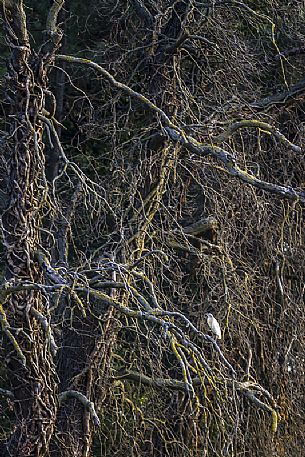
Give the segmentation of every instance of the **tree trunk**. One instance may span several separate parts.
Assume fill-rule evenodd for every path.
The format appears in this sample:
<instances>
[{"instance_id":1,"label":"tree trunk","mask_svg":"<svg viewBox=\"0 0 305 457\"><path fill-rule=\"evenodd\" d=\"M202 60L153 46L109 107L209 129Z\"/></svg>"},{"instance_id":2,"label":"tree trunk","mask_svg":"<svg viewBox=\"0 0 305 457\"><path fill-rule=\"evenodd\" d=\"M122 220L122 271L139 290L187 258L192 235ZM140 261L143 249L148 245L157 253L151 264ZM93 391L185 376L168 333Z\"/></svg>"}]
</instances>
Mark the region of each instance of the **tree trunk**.
<instances>
[{"instance_id":1,"label":"tree trunk","mask_svg":"<svg viewBox=\"0 0 305 457\"><path fill-rule=\"evenodd\" d=\"M8 64L7 85L6 92L11 111L10 122L10 139L7 146L8 167L9 171L8 182L9 203L2 216L2 222L7 265L6 278L13 284L21 281L42 282L42 276L35 259L35 253L40 244L41 210L45 202L46 192L44 149L42 138L43 129L37 115L44 106L44 90L46 86L46 77L41 60L31 52L22 2L15 1L10 10L4 10L6 39L11 49L11 57ZM6 360L11 388L15 398L14 407L16 422L12 435L2 447L0 454L7 456L37 457L46 455L54 427L57 409L57 386L53 356L47 336L40 323L33 315L35 310L45 316L47 303L39 291L23 291L12 294L3 307L2 314L3 327L6 340Z\"/></svg>"},{"instance_id":2,"label":"tree trunk","mask_svg":"<svg viewBox=\"0 0 305 457\"><path fill-rule=\"evenodd\" d=\"M116 340L117 330L117 325L113 317L113 309L105 313L105 322L100 330L95 322L89 319L86 323L81 316L74 316L73 327L65 330L61 348L59 352L58 371L61 391L76 390L82 393L89 399L94 402L96 409L100 408L107 394L110 364L113 346ZM88 412L78 400L71 399L62 404L59 409L56 425L56 433L52 440L50 448L50 457L90 457L91 453L93 433L93 423Z\"/></svg>"}]
</instances>

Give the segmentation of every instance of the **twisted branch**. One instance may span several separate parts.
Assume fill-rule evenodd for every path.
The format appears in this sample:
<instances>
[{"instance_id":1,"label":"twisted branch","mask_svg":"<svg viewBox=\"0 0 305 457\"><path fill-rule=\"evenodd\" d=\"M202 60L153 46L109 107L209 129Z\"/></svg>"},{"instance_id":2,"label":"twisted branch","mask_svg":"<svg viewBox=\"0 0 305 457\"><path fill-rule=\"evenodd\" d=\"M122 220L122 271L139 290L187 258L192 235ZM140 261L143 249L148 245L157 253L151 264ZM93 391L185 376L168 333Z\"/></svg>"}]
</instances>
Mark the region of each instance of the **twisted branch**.
<instances>
[{"instance_id":1,"label":"twisted branch","mask_svg":"<svg viewBox=\"0 0 305 457\"><path fill-rule=\"evenodd\" d=\"M92 68L109 81L116 88L122 90L127 94L145 104L146 107L159 115L161 119L166 125L163 130L171 141L183 145L189 152L194 153L202 157L210 156L223 163L230 174L245 183L268 192L279 195L285 198L305 202L305 191L298 191L292 188L271 183L261 180L243 170L237 165L234 157L228 152L216 146L201 143L192 137L188 135L179 127L175 125L165 113L165 112L146 97L139 92L135 91L125 84L118 81L106 70L96 63L90 60L66 55L58 55L57 59L62 61L84 65ZM267 124L263 123L266 128L272 131L278 139L286 144L295 151L300 152L301 148L293 144L282 134ZM234 128L236 129L236 123Z\"/></svg>"},{"instance_id":2,"label":"twisted branch","mask_svg":"<svg viewBox=\"0 0 305 457\"><path fill-rule=\"evenodd\" d=\"M89 412L91 416L93 422L96 427L100 427L100 421L98 416L96 412L94 403L89 400L85 395L78 391L72 390L68 390L70 391L65 391L59 394L59 402L60 404L68 400L69 399L75 399L82 403L84 406Z\"/></svg>"}]
</instances>

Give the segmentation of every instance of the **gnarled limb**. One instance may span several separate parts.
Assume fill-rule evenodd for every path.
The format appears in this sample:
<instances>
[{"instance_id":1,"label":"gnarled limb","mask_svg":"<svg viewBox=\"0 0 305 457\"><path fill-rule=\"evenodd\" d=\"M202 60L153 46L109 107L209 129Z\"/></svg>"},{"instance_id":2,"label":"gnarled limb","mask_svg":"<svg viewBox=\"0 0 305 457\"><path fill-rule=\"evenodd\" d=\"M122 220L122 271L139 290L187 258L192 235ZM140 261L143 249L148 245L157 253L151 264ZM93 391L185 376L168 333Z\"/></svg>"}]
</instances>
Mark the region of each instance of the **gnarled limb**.
<instances>
[{"instance_id":1,"label":"gnarled limb","mask_svg":"<svg viewBox=\"0 0 305 457\"><path fill-rule=\"evenodd\" d=\"M295 84L288 90L272 95L265 97L259 100L254 101L249 105L253 108L266 111L277 105L282 105L295 96L302 94L305 90L305 77Z\"/></svg>"},{"instance_id":2,"label":"gnarled limb","mask_svg":"<svg viewBox=\"0 0 305 457\"><path fill-rule=\"evenodd\" d=\"M135 98L141 102L152 111L159 115L162 121L166 125L163 130L173 142L183 145L189 152L194 153L202 157L211 156L223 163L230 174L245 183L268 192L279 195L284 198L305 202L305 191L298 191L292 188L271 183L261 180L243 170L237 165L234 157L228 152L216 146L198 142L197 140L190 136L185 134L182 128L175 125L165 113L164 111L139 92L135 91L125 84L118 81L106 70L96 63L89 60L66 55L58 55L56 59L72 63L76 63L90 67L106 78L114 87L122 90L130 96ZM294 148L298 153L302 149L290 142L281 133L276 131L275 135L283 142Z\"/></svg>"},{"instance_id":3,"label":"gnarled limb","mask_svg":"<svg viewBox=\"0 0 305 457\"><path fill-rule=\"evenodd\" d=\"M59 402L62 403L72 398L77 400L83 404L85 408L87 408L90 413L93 422L96 427L100 427L100 421L98 416L96 412L94 403L88 399L85 395L80 392L73 390L70 390L62 392L59 395Z\"/></svg>"},{"instance_id":4,"label":"gnarled limb","mask_svg":"<svg viewBox=\"0 0 305 457\"><path fill-rule=\"evenodd\" d=\"M244 128L257 128L263 131L265 131L273 135L278 141L283 143L290 149L297 153L301 153L302 149L298 146L290 142L280 131L269 124L265 122L259 120L251 119L250 120L246 119L247 120L241 120L230 124L227 128L222 134L217 137L213 139L216 143L221 143L228 140L237 130Z\"/></svg>"},{"instance_id":5,"label":"gnarled limb","mask_svg":"<svg viewBox=\"0 0 305 457\"><path fill-rule=\"evenodd\" d=\"M279 195L285 198L293 200L298 200L305 203L305 191L298 191L290 187L283 186L261 180L242 169L237 165L235 157L230 153L221 148L216 146L197 143L197 144L192 143L190 147L188 137L181 136L180 132L174 130L169 127L165 127L164 129L172 140L179 142L192 152L196 152L196 155L203 156L211 155L211 156L225 165L226 169L232 176L236 177L241 181L268 192Z\"/></svg>"},{"instance_id":6,"label":"gnarled limb","mask_svg":"<svg viewBox=\"0 0 305 457\"><path fill-rule=\"evenodd\" d=\"M271 414L272 420L272 431L276 433L279 416L276 411L277 406L271 396L272 407L258 398L256 394L264 394L270 402L270 394L255 383L233 381L229 379L221 379L221 382L226 382L230 387L234 386L238 392L250 401L255 407ZM156 388L183 391L188 392L188 385L183 381L167 378L152 378L141 373L129 370L123 370L118 372L113 378L114 381L119 380L125 380ZM197 377L192 380L193 386L202 386L202 378Z\"/></svg>"}]
</instances>

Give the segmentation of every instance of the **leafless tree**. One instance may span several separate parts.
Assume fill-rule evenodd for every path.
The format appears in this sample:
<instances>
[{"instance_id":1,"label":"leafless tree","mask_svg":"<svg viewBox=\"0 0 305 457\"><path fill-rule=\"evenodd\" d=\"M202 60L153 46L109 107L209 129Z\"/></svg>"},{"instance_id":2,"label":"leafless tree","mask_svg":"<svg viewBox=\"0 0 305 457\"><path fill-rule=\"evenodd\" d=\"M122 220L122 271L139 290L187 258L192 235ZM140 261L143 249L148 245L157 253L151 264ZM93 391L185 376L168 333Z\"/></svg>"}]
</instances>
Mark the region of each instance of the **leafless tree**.
<instances>
[{"instance_id":1,"label":"leafless tree","mask_svg":"<svg viewBox=\"0 0 305 457\"><path fill-rule=\"evenodd\" d=\"M0 313L7 385L0 392L13 409L13 425L1 443L0 456L91 456L94 430L102 430L103 455L230 455L263 454L256 433L264 440L265 455L290 455L285 435L294 439L293 452L301 448L304 432L299 431L304 363L300 343L305 321L302 312L304 257L304 162L301 100L305 86L297 62L290 79L278 45L272 5L261 13L240 1L101 1L92 13L102 22L102 39L85 56L64 54L61 16L65 1L55 0L49 8L40 45L31 40L27 8L22 0L1 1L3 30L9 55L7 66L1 150L1 213L5 270L2 281ZM225 339L217 343L206 324L204 314L211 311L218 317ZM285 88L266 95L264 77L280 73ZM254 30L270 30L269 42L262 33L254 39ZM97 143L98 154L86 148ZM272 50L278 57L269 62ZM288 421L291 414L297 427Z\"/></svg>"}]
</instances>

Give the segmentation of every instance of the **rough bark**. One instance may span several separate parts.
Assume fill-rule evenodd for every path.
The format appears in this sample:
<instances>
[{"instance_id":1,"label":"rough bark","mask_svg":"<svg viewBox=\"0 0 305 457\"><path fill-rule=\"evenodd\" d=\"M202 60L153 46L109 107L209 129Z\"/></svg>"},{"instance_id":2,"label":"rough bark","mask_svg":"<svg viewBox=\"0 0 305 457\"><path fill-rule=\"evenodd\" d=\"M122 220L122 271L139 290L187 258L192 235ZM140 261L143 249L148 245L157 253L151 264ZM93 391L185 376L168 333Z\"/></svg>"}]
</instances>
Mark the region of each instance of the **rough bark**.
<instances>
[{"instance_id":1,"label":"rough bark","mask_svg":"<svg viewBox=\"0 0 305 457\"><path fill-rule=\"evenodd\" d=\"M34 258L35 252L40 243L40 209L44 203L46 187L44 173L44 158L42 136L43 129L36 117L44 105L43 89L46 85L46 75L39 59L32 55L26 25L26 20L22 2L14 2L9 9L4 8L6 40L11 48L11 57L8 64L7 87L6 94L11 107L10 139L8 145L9 176L8 180L9 194L9 204L2 217L7 269L6 278L13 282L20 280L27 280L41 282L41 274ZM53 357L42 327L30 312L33 308L44 314L46 302L38 291L14 293L3 306L3 316L6 320L6 360L12 391L15 397L14 408L16 420L14 432L1 449L1 455L22 456L42 456L46 453L54 426L57 407L57 391Z\"/></svg>"},{"instance_id":2,"label":"rough bark","mask_svg":"<svg viewBox=\"0 0 305 457\"><path fill-rule=\"evenodd\" d=\"M60 381L60 391L75 390L82 393L94 403L96 408L100 408L106 396L109 377L109 370L113 344L116 339L116 325L113 319L113 310L105 314L105 323L98 329L95 321L89 320L85 323L81 315L74 319L73 327L65 331L58 359L58 373ZM77 400L72 398L61 404L58 413L56 425L56 433L51 443L50 452L51 457L89 457L91 453L94 425L88 410Z\"/></svg>"}]
</instances>

